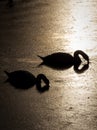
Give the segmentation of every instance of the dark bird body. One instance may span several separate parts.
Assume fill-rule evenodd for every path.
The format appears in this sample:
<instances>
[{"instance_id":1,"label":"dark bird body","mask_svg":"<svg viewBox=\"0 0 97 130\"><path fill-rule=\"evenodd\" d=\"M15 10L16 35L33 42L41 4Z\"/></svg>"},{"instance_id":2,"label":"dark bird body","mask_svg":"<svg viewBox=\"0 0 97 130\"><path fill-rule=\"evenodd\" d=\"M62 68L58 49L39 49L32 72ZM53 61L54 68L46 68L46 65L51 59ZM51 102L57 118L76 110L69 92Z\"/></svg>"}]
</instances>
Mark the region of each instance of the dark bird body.
<instances>
[{"instance_id":1,"label":"dark bird body","mask_svg":"<svg viewBox=\"0 0 97 130\"><path fill-rule=\"evenodd\" d=\"M44 57L38 56L39 57L44 61L39 65L45 65L55 69L67 69L74 65L76 68L81 64L81 60L79 56L80 54L86 61L87 59L87 63L89 63L89 58L83 51L79 50L78 50L74 52L74 56L70 55L72 54L60 52L51 54Z\"/></svg>"},{"instance_id":2,"label":"dark bird body","mask_svg":"<svg viewBox=\"0 0 97 130\"><path fill-rule=\"evenodd\" d=\"M8 78L6 81L7 82L8 82L13 86L18 89L27 89L35 85L36 85L37 90L40 92L44 92L48 90L49 90L50 85L49 87L49 81L45 75L43 74L39 74L35 79L35 76L31 73L27 71L22 70L18 70L16 71L10 72L10 73L6 71L3 71L7 74ZM44 83L44 84L42 87L41 81L45 82Z\"/></svg>"},{"instance_id":3,"label":"dark bird body","mask_svg":"<svg viewBox=\"0 0 97 130\"><path fill-rule=\"evenodd\" d=\"M16 87L17 88L21 88L25 89L29 88L35 84L36 83L36 79L34 75L33 75L29 72L28 71L18 70L19 71L15 71L10 73L6 71L4 72L7 74L8 78L6 81L11 83L10 84Z\"/></svg>"},{"instance_id":4,"label":"dark bird body","mask_svg":"<svg viewBox=\"0 0 97 130\"><path fill-rule=\"evenodd\" d=\"M71 57L71 55L67 53L63 53L59 52L60 53L55 53L47 56L45 57L40 57L43 61L43 63L41 64L43 64L54 67L59 68L68 68L72 66L74 62L74 59L72 55Z\"/></svg>"}]
</instances>

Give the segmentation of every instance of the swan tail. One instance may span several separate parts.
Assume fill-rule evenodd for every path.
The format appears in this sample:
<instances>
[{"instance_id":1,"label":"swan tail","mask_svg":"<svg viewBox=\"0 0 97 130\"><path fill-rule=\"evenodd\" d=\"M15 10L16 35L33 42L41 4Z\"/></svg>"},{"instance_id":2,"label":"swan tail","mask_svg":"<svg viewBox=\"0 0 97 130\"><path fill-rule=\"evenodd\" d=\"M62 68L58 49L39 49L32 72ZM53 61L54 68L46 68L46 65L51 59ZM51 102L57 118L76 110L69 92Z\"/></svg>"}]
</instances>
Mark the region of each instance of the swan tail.
<instances>
[{"instance_id":1,"label":"swan tail","mask_svg":"<svg viewBox=\"0 0 97 130\"><path fill-rule=\"evenodd\" d=\"M9 81L9 79L6 79L4 82L4 83L8 83Z\"/></svg>"},{"instance_id":2,"label":"swan tail","mask_svg":"<svg viewBox=\"0 0 97 130\"><path fill-rule=\"evenodd\" d=\"M39 55L37 55L40 59L44 60L44 57L43 57Z\"/></svg>"},{"instance_id":3,"label":"swan tail","mask_svg":"<svg viewBox=\"0 0 97 130\"><path fill-rule=\"evenodd\" d=\"M7 76L9 77L9 72L5 71L4 71ZM9 78L5 80L4 83L5 83L9 82Z\"/></svg>"},{"instance_id":4,"label":"swan tail","mask_svg":"<svg viewBox=\"0 0 97 130\"><path fill-rule=\"evenodd\" d=\"M9 72L5 71L4 71L7 76L9 76Z\"/></svg>"},{"instance_id":5,"label":"swan tail","mask_svg":"<svg viewBox=\"0 0 97 130\"><path fill-rule=\"evenodd\" d=\"M43 65L44 65L44 57L43 57L39 55L36 55L43 61L37 66L40 67Z\"/></svg>"},{"instance_id":6,"label":"swan tail","mask_svg":"<svg viewBox=\"0 0 97 130\"><path fill-rule=\"evenodd\" d=\"M40 66L44 65L44 62L40 63L37 67L42 67Z\"/></svg>"}]
</instances>

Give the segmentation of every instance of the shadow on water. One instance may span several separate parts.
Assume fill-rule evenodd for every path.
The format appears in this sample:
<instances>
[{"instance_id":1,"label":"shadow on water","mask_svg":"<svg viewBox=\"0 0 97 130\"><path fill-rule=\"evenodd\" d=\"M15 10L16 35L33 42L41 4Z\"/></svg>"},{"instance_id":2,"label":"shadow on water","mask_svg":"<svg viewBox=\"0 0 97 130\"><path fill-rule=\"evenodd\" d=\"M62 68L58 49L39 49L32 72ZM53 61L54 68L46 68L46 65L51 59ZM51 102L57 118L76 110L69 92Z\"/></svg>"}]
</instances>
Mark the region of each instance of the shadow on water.
<instances>
[{"instance_id":1,"label":"shadow on water","mask_svg":"<svg viewBox=\"0 0 97 130\"><path fill-rule=\"evenodd\" d=\"M35 76L31 73L27 71L22 70L18 70L16 71L10 72L10 73L6 71L4 71L8 77L8 79L4 82L8 82L13 86L18 89L28 89L34 86L35 84L37 89L39 92L44 92L48 90L49 90L50 85L49 87L49 81L45 75L43 74L39 74L36 79ZM44 85L41 84L41 82L44 82Z\"/></svg>"},{"instance_id":2,"label":"shadow on water","mask_svg":"<svg viewBox=\"0 0 97 130\"><path fill-rule=\"evenodd\" d=\"M82 73L89 68L89 59L88 55L84 52L80 50L78 50L74 52L74 56L73 56L68 53L61 53L63 52L54 53L50 55L48 55L44 57L38 55L38 57L39 57L41 58L43 62L38 66L40 67L41 65L45 65L54 69L59 70L63 70L68 69L73 66L74 66L74 71L77 73ZM83 63L79 55L81 55L85 61L85 63ZM80 65L82 66L80 69Z\"/></svg>"}]
</instances>

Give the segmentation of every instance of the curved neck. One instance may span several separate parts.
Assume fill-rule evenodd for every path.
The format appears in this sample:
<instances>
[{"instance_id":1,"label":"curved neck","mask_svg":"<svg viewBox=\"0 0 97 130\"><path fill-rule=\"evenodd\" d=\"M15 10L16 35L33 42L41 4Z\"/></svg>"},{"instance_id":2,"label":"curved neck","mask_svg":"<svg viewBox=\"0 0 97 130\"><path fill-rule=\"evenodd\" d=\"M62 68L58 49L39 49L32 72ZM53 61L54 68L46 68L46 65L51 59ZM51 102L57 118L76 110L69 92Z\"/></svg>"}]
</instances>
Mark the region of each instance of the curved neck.
<instances>
[{"instance_id":1,"label":"curved neck","mask_svg":"<svg viewBox=\"0 0 97 130\"><path fill-rule=\"evenodd\" d=\"M81 64L81 60L79 56L79 54L82 54L82 51L78 50L74 52L74 64L76 64L80 65Z\"/></svg>"},{"instance_id":2,"label":"curved neck","mask_svg":"<svg viewBox=\"0 0 97 130\"><path fill-rule=\"evenodd\" d=\"M80 54L87 62L89 65L89 56L84 52L80 50L76 50L78 51L75 51L74 56L75 58L80 57L78 55Z\"/></svg>"},{"instance_id":3,"label":"curved neck","mask_svg":"<svg viewBox=\"0 0 97 130\"><path fill-rule=\"evenodd\" d=\"M79 54L83 55L83 51L79 50L78 50L74 52L74 57L80 57L78 56Z\"/></svg>"}]
</instances>

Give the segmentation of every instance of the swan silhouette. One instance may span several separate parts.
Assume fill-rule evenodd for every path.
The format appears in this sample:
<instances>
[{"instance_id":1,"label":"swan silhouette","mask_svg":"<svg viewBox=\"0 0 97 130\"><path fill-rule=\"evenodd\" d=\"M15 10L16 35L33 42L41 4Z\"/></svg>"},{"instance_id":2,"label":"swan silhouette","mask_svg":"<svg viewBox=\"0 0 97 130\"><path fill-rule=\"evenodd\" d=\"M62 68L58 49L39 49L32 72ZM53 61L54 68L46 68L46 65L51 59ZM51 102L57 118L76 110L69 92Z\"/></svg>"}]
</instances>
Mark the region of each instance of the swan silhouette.
<instances>
[{"instance_id":1,"label":"swan silhouette","mask_svg":"<svg viewBox=\"0 0 97 130\"><path fill-rule=\"evenodd\" d=\"M49 90L50 85L49 87L49 81L45 75L43 74L39 74L36 79L35 76L31 73L27 71L22 70L18 70L16 71L10 72L10 73L6 71L4 71L8 77L9 78L5 81L8 82L13 86L16 88L21 89L26 89L30 88L35 85L36 85L36 87L39 92L43 92L47 90ZM42 79L45 84L43 87L41 84Z\"/></svg>"},{"instance_id":2,"label":"swan silhouette","mask_svg":"<svg viewBox=\"0 0 97 130\"><path fill-rule=\"evenodd\" d=\"M59 52L48 55L44 57L38 55L38 58L39 56L42 60L43 62L38 66L45 65L54 69L60 69L58 70L67 69L74 65L74 70L77 72L82 72L83 70L88 68L89 66L89 59L88 55L84 52L80 50L78 50L74 52L74 56L70 55L69 53L65 53ZM88 63L84 65L86 66L82 66L84 67L80 70L78 68L82 61L81 60L79 56L80 54L87 62Z\"/></svg>"}]
</instances>

